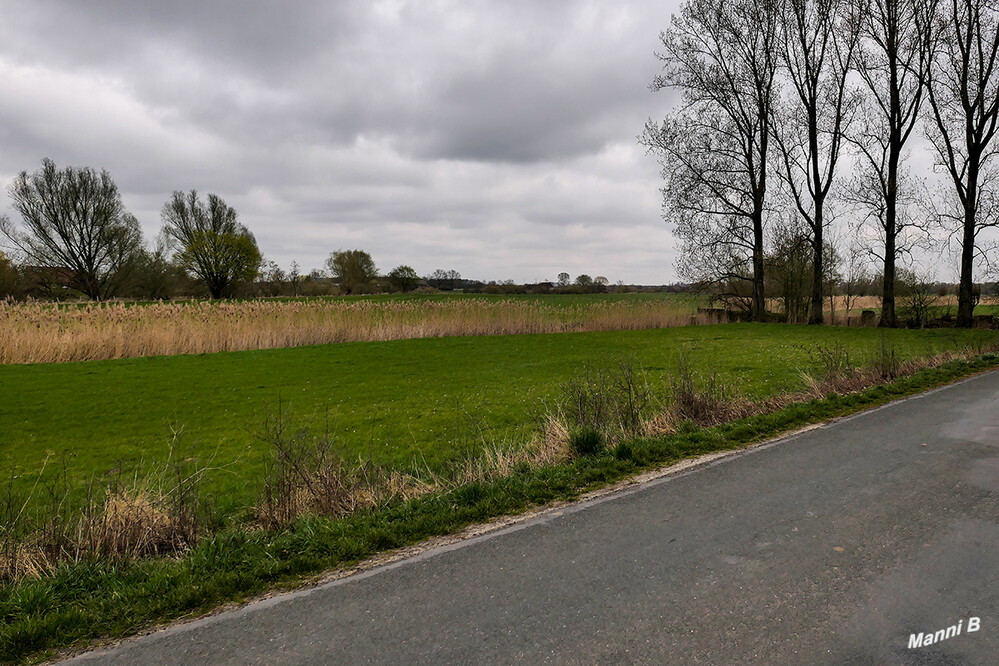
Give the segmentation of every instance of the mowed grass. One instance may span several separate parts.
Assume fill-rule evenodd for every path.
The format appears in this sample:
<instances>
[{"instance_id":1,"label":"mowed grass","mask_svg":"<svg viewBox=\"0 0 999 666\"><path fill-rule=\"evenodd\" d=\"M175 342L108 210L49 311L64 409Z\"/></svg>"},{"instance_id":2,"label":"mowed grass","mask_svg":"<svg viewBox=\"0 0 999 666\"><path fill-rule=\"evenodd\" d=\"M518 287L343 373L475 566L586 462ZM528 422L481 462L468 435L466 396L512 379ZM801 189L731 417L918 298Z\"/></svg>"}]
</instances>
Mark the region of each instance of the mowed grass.
<instances>
[{"instance_id":1,"label":"mowed grass","mask_svg":"<svg viewBox=\"0 0 999 666\"><path fill-rule=\"evenodd\" d=\"M225 513L251 505L259 492L270 450L255 438L267 414L290 409L301 422L326 423L347 455L418 474L444 469L456 459L475 454L488 439L525 441L536 434L538 417L559 399L562 385L587 366L609 365L626 358L642 369L654 388L663 389L682 352L699 372L712 373L747 398L802 388L802 371L820 371L816 349L841 344L862 364L886 339L904 358L993 341L994 332L942 330L913 331L750 324L731 324L654 330L420 339L338 344L269 350L74 363L0 366L0 479L14 478L14 489L24 492L31 487L44 460L49 459L49 480L63 462L71 488L116 466L127 471L153 468L167 459L171 429L183 428L182 453L221 468L209 474L208 485Z\"/></svg>"}]
</instances>

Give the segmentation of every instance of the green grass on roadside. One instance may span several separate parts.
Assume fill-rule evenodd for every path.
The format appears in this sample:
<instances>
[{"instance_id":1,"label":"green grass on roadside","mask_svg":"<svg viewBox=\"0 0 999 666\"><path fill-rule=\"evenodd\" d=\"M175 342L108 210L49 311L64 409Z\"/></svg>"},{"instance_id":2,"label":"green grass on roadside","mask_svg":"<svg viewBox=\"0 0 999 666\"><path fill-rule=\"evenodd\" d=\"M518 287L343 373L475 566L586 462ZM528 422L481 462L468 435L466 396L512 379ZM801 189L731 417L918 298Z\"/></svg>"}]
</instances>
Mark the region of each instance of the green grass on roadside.
<instances>
[{"instance_id":1,"label":"green grass on roadside","mask_svg":"<svg viewBox=\"0 0 999 666\"><path fill-rule=\"evenodd\" d=\"M995 332L942 330L912 331L749 324L734 324L639 331L443 338L341 344L284 349L60 364L0 366L0 480L14 479L15 491L27 492L47 456L50 460L48 480L63 465L71 488L116 466L124 470L161 465L169 453L169 427L183 426L182 453L222 468L209 476L206 489L219 496L223 514L238 511L255 501L269 450L252 436L267 413L290 407L298 419L329 419L331 429L347 458L367 457L380 466L403 470L443 469L461 457L477 453L484 439L520 441L533 435L538 414L559 395L560 387L587 365L612 363L617 359L632 359L655 389L662 390L682 351L701 372L713 372L748 398L801 388L803 370L815 370L815 349L840 344L861 364L879 345L883 335L906 357L992 341Z\"/></svg>"},{"instance_id":2,"label":"green grass on roadside","mask_svg":"<svg viewBox=\"0 0 999 666\"><path fill-rule=\"evenodd\" d=\"M354 563L377 552L410 544L503 514L515 513L553 500L574 498L583 492L644 470L707 452L737 448L804 424L846 414L998 366L999 355L989 354L969 362L954 362L848 396L835 396L790 406L772 414L752 417L710 429L689 428L682 434L629 441L606 453L547 468L531 469L526 467L511 476L491 482L481 482L340 519L304 518L280 533L233 529L207 539L182 558L141 561L123 566L91 561L63 565L53 576L0 587L0 661L13 662L50 655L53 650L86 646L90 640L121 637L156 623L207 611L224 602L244 599L277 584L291 583L333 567Z\"/></svg>"}]
</instances>

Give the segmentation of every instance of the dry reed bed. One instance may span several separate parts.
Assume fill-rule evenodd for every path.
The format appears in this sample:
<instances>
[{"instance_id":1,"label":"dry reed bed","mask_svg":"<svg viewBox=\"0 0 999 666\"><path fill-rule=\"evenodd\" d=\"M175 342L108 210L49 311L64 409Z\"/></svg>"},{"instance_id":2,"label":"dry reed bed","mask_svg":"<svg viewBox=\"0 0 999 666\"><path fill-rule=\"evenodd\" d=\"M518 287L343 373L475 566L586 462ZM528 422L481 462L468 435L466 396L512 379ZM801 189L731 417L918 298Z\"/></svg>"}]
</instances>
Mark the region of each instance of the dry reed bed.
<instances>
[{"instance_id":1,"label":"dry reed bed","mask_svg":"<svg viewBox=\"0 0 999 666\"><path fill-rule=\"evenodd\" d=\"M34 303L18 304L0 301L0 363L47 363L274 348L353 341L373 341L433 337L645 329L678 326L697 322L692 306L674 301L604 302L555 306L533 301L464 299L443 301L340 301L163 303L128 307L122 303L92 304L81 307Z\"/></svg>"}]
</instances>

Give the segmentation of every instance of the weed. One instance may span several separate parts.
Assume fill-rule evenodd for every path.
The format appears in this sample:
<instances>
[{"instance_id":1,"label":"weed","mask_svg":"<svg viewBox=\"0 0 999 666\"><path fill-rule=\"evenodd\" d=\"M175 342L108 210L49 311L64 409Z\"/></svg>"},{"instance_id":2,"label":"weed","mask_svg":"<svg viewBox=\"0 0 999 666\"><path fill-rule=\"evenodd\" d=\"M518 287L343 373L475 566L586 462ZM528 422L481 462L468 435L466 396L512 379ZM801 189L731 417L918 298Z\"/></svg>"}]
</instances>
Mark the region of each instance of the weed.
<instances>
[{"instance_id":1,"label":"weed","mask_svg":"<svg viewBox=\"0 0 999 666\"><path fill-rule=\"evenodd\" d=\"M265 477L264 485L256 511L257 520L268 529L282 528L304 515L335 517L350 514L362 508L371 508L395 499L414 497L427 491L431 487L407 475L382 469L368 460L353 465L347 462L330 434L328 413L321 433L310 427L295 427L290 411L279 409L277 415L266 417L258 439L272 449L273 458Z\"/></svg>"},{"instance_id":2,"label":"weed","mask_svg":"<svg viewBox=\"0 0 999 666\"><path fill-rule=\"evenodd\" d=\"M855 367L851 360L849 349L839 341L835 341L832 345L820 344L813 348L810 355L812 363L821 368L821 376L825 379L832 379L854 373Z\"/></svg>"},{"instance_id":3,"label":"weed","mask_svg":"<svg viewBox=\"0 0 999 666\"><path fill-rule=\"evenodd\" d=\"M901 367L901 361L895 345L887 341L887 336L882 335L879 344L872 357L870 363L882 380L891 381L895 379L899 376Z\"/></svg>"},{"instance_id":4,"label":"weed","mask_svg":"<svg viewBox=\"0 0 999 666\"><path fill-rule=\"evenodd\" d=\"M571 433L569 440L570 448L575 456L581 457L595 455L601 452L605 449L605 440L602 432L594 428L585 426Z\"/></svg>"},{"instance_id":5,"label":"weed","mask_svg":"<svg viewBox=\"0 0 999 666\"><path fill-rule=\"evenodd\" d=\"M673 411L676 418L704 425L712 425L721 422L730 417L733 411L733 399L715 372L703 375L694 370L686 353L681 353L678 357L675 371L670 377L670 385Z\"/></svg>"},{"instance_id":6,"label":"weed","mask_svg":"<svg viewBox=\"0 0 999 666\"><path fill-rule=\"evenodd\" d=\"M602 448L603 440L613 440L623 436L632 436L640 432L654 397L643 374L632 359L623 359L609 367L586 366L563 386L561 399L558 406L558 413L566 419L571 441L592 441L595 435L600 435ZM572 443L572 449L578 453L577 447Z\"/></svg>"}]
</instances>

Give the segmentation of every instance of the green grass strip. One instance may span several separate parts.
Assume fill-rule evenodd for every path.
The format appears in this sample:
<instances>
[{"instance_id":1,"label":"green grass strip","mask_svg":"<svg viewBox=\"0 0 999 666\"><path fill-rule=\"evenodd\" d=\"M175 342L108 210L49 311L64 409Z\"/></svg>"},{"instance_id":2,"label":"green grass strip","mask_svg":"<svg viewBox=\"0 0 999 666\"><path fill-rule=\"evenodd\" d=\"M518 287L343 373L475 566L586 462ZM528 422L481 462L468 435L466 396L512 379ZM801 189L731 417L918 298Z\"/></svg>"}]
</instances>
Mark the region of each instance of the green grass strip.
<instances>
[{"instance_id":1,"label":"green grass strip","mask_svg":"<svg viewBox=\"0 0 999 666\"><path fill-rule=\"evenodd\" d=\"M42 660L66 648L83 649L98 641L123 637L159 623L207 612L225 603L244 600L273 587L294 585L329 569L353 564L378 553L449 533L498 516L517 513L556 500L572 500L584 492L647 470L706 453L739 448L805 425L856 412L999 366L999 354L986 354L971 361L954 361L881 386L844 396L837 395L795 404L770 414L755 416L712 428L698 429L668 436L627 441L607 453L537 470L525 466L514 475L489 482L477 483L339 519L303 518L279 533L231 529L207 539L182 558L138 561L126 564L87 561L65 564L52 575L0 587L0 661L11 663Z\"/></svg>"}]
</instances>

